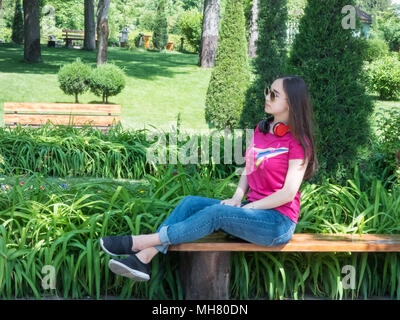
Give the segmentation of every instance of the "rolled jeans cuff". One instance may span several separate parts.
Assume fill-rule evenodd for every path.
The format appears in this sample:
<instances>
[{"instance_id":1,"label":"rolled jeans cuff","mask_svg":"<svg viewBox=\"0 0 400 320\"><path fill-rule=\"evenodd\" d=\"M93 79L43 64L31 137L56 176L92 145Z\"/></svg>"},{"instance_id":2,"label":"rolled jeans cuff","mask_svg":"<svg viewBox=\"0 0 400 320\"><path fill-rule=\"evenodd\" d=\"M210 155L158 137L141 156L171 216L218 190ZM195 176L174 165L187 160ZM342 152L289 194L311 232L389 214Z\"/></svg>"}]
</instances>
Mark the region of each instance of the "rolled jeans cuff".
<instances>
[{"instance_id":1,"label":"rolled jeans cuff","mask_svg":"<svg viewBox=\"0 0 400 320\"><path fill-rule=\"evenodd\" d=\"M164 226L159 229L159 235L160 241L162 244L163 245L155 246L156 249L165 254L167 253L168 247L171 243L169 239L167 234L167 230L168 226Z\"/></svg>"}]
</instances>

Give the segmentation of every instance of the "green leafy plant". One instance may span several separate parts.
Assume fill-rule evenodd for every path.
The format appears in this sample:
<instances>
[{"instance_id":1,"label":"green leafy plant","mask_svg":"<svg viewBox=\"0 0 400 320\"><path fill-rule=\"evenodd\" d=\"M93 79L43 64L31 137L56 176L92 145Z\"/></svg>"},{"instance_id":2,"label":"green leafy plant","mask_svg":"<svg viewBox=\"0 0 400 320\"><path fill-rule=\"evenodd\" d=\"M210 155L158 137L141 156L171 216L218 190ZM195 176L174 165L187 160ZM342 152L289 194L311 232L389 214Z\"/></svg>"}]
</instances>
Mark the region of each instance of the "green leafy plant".
<instances>
[{"instance_id":1,"label":"green leafy plant","mask_svg":"<svg viewBox=\"0 0 400 320\"><path fill-rule=\"evenodd\" d=\"M75 103L79 103L78 99L78 95L86 92L89 88L89 81L91 73L91 68L88 64L84 63L78 57L73 63L67 64L60 68L58 75L58 79L61 90L66 94L75 96Z\"/></svg>"},{"instance_id":2,"label":"green leafy plant","mask_svg":"<svg viewBox=\"0 0 400 320\"><path fill-rule=\"evenodd\" d=\"M153 233L185 195L198 195L223 199L233 193L235 186L224 180L208 179L198 174L188 173L186 166L179 165L159 166L159 175L148 175L141 181L87 178L73 179L44 177L40 174L8 177L1 182L9 187L0 191L0 298L5 299L34 297L38 299L46 295L77 299L90 297L95 299L115 295L123 299L135 298L156 299L183 299L176 254L172 252L167 255L156 255L152 265L152 281L142 284L114 275L108 268L109 256L99 249L99 238L105 235ZM383 296L400 299L399 253L345 253L233 252L231 260L230 299L303 299L310 295L325 299L352 299L360 297ZM388 192L383 181L365 175L355 168L353 177L344 187L325 181L323 185L302 184L302 207L296 233L378 233L397 234L400 230L400 187ZM351 265L358 271L354 289L344 289L341 282L343 275L341 270L344 265ZM54 267L56 278L55 289L46 290L42 285L43 275L42 270L45 265Z\"/></svg>"},{"instance_id":3,"label":"green leafy plant","mask_svg":"<svg viewBox=\"0 0 400 320\"><path fill-rule=\"evenodd\" d=\"M0 27L0 41L2 41L6 43L11 42L12 28Z\"/></svg>"},{"instance_id":4,"label":"green leafy plant","mask_svg":"<svg viewBox=\"0 0 400 320\"><path fill-rule=\"evenodd\" d=\"M101 65L100 65L92 71L89 82L90 90L97 96L102 97L104 103L108 103L108 99L110 96L114 96L120 93L124 89L125 85L125 76L123 70L117 66L111 63L106 63Z\"/></svg>"},{"instance_id":5,"label":"green leafy plant","mask_svg":"<svg viewBox=\"0 0 400 320\"><path fill-rule=\"evenodd\" d=\"M202 23L203 15L196 10L192 9L193 10L186 11L179 15L177 23L185 39L195 50L195 52L199 52L200 50L202 31Z\"/></svg>"},{"instance_id":6,"label":"green leafy plant","mask_svg":"<svg viewBox=\"0 0 400 320\"><path fill-rule=\"evenodd\" d=\"M371 63L367 66L367 70L369 78L369 85L370 89L376 91L379 95L380 99L394 99L400 95L400 62L397 53L393 53L376 60Z\"/></svg>"},{"instance_id":7,"label":"green leafy plant","mask_svg":"<svg viewBox=\"0 0 400 320\"><path fill-rule=\"evenodd\" d=\"M366 61L371 62L379 58L389 54L389 48L387 44L384 40L380 39L376 38L378 39L370 39L366 42L367 46L365 54L365 59Z\"/></svg>"},{"instance_id":8,"label":"green leafy plant","mask_svg":"<svg viewBox=\"0 0 400 320\"><path fill-rule=\"evenodd\" d=\"M385 110L385 112L378 112L376 116L377 120L377 125L379 133L380 150L384 156L383 160L386 166L390 168L391 172L396 172L400 182L400 111L393 109L389 110Z\"/></svg>"}]
</instances>

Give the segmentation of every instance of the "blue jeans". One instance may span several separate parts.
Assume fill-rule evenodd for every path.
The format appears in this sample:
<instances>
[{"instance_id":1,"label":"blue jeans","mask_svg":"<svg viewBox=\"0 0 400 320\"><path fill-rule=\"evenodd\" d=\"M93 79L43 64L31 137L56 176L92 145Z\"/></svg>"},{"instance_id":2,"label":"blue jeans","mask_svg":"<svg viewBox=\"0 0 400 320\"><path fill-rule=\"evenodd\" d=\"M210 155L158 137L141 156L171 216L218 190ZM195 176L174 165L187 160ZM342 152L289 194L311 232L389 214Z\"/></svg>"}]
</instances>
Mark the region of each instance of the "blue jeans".
<instances>
[{"instance_id":1,"label":"blue jeans","mask_svg":"<svg viewBox=\"0 0 400 320\"><path fill-rule=\"evenodd\" d=\"M221 200L199 196L186 196L181 201L165 220L158 228L159 236L162 245L154 246L161 252L166 254L170 244L176 244L190 242L204 237L216 231L221 230L236 237L240 238L252 243L265 246L273 246L287 243L291 238L294 232L296 225L290 218L273 209L253 209L230 206L231 205L220 204ZM242 206L250 202L249 200L241 203Z\"/></svg>"}]
</instances>

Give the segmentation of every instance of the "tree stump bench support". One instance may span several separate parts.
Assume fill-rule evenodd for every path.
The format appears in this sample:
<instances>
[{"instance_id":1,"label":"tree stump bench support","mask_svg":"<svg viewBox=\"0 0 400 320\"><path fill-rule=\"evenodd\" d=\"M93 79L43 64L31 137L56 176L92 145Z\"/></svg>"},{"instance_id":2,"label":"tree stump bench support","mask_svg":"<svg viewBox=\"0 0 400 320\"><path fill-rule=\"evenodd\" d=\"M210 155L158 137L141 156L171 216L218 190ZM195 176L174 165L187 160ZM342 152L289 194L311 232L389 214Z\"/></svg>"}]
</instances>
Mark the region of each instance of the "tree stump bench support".
<instances>
[{"instance_id":1,"label":"tree stump bench support","mask_svg":"<svg viewBox=\"0 0 400 320\"><path fill-rule=\"evenodd\" d=\"M54 103L34 103L4 102L4 123L6 127L14 128L19 124L22 126L29 126L33 128L39 127L45 124L49 121L55 125L59 125L72 126L76 128L80 128L86 125L101 129L103 133L109 130L112 125L121 122L121 105L91 104L76 104Z\"/></svg>"},{"instance_id":2,"label":"tree stump bench support","mask_svg":"<svg viewBox=\"0 0 400 320\"><path fill-rule=\"evenodd\" d=\"M260 252L264 251L271 252L400 252L400 235L378 234L310 234L304 233L294 234L292 238L287 244L272 247L258 245L247 242L241 241L241 239L227 240L227 235L222 232L217 232L195 242L173 245L169 245L169 251L175 251L180 252L180 272L181 276L183 293L186 300L208 300L229 299L230 257L231 252L245 251L250 252Z\"/></svg>"}]
</instances>

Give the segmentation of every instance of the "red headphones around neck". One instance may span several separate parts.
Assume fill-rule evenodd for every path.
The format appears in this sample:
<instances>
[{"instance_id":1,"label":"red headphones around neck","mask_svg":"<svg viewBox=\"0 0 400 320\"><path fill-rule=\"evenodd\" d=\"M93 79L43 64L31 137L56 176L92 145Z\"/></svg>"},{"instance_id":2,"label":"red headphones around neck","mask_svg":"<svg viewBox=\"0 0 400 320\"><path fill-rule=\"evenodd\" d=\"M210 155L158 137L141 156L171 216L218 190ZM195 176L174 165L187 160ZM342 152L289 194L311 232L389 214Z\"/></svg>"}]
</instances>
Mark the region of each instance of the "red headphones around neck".
<instances>
[{"instance_id":1,"label":"red headphones around neck","mask_svg":"<svg viewBox=\"0 0 400 320\"><path fill-rule=\"evenodd\" d=\"M285 124L282 122L277 122L273 127L273 133L277 136L281 137L285 135L289 130L290 132L290 126ZM268 124L270 125L272 122L272 121Z\"/></svg>"}]
</instances>

